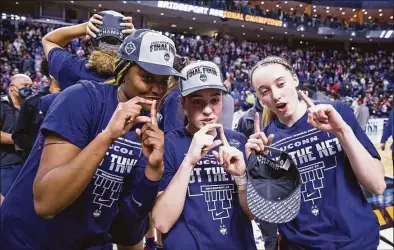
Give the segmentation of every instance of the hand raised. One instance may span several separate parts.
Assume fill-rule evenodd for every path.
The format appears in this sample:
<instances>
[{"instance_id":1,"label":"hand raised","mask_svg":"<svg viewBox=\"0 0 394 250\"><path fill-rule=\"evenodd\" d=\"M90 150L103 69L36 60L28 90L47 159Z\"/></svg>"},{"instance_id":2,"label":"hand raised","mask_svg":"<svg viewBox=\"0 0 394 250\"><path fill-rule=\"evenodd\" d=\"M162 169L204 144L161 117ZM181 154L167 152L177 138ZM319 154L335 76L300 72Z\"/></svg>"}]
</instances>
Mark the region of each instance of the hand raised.
<instances>
[{"instance_id":1,"label":"hand raised","mask_svg":"<svg viewBox=\"0 0 394 250\"><path fill-rule=\"evenodd\" d=\"M222 125L220 124L207 124L194 134L192 142L187 153L186 158L190 164L194 165L200 160L213 148L223 143L219 140L214 141L214 136L207 134L210 130L222 127Z\"/></svg>"},{"instance_id":2,"label":"hand raised","mask_svg":"<svg viewBox=\"0 0 394 250\"><path fill-rule=\"evenodd\" d=\"M246 170L246 166L245 161L243 155L243 153L236 148L231 146L230 146L224 133L224 131L223 127L220 127L220 137L223 144L224 145L219 147L219 152L215 151L213 151L214 156L223 167L224 169L234 176L240 176L244 174Z\"/></svg>"},{"instance_id":3,"label":"hand raised","mask_svg":"<svg viewBox=\"0 0 394 250\"><path fill-rule=\"evenodd\" d=\"M265 146L269 146L272 142L274 137L273 133L267 137L265 133L261 131L260 126L260 122L259 113L257 112L255 113L254 128L254 134L249 137L248 141L245 146L246 155L249 159L249 157L253 149L257 154L262 153L263 153L267 154L268 152L269 151L265 150Z\"/></svg>"}]
</instances>

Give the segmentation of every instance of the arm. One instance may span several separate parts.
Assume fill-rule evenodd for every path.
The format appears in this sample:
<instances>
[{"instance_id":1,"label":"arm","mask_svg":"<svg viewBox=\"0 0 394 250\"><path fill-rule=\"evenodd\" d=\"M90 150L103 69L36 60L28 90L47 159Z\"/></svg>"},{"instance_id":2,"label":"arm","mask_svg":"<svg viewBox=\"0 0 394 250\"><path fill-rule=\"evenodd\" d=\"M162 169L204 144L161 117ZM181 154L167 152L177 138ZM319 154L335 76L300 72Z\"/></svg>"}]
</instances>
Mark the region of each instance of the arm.
<instances>
[{"instance_id":1,"label":"arm","mask_svg":"<svg viewBox=\"0 0 394 250\"><path fill-rule=\"evenodd\" d=\"M12 135L8 133L1 131L0 132L0 144L14 144L13 140L12 139Z\"/></svg>"},{"instance_id":2,"label":"arm","mask_svg":"<svg viewBox=\"0 0 394 250\"><path fill-rule=\"evenodd\" d=\"M352 169L359 183L365 187L366 189L375 194L382 194L386 187L384 171L384 167L380 161L380 157L376 149L363 130L362 130L349 106L341 102L337 102L335 109L332 105L322 104L315 106L311 100L300 91L299 94L306 104L308 108L308 124L325 132L332 133L336 136L343 148L349 160Z\"/></svg>"},{"instance_id":3,"label":"arm","mask_svg":"<svg viewBox=\"0 0 394 250\"><path fill-rule=\"evenodd\" d=\"M186 197L187 188L189 183L191 172L194 166L186 157L168 186L165 190L158 198L152 212L152 218L154 222L155 227L162 233L167 233L173 226L177 221L182 213Z\"/></svg>"},{"instance_id":4,"label":"arm","mask_svg":"<svg viewBox=\"0 0 394 250\"><path fill-rule=\"evenodd\" d=\"M247 204L247 197L246 188L246 184L242 185L238 185L237 183L238 189L238 197L240 204L241 207L244 213L247 217L249 220L253 220L255 217L250 211Z\"/></svg>"},{"instance_id":5,"label":"arm","mask_svg":"<svg viewBox=\"0 0 394 250\"><path fill-rule=\"evenodd\" d=\"M16 124L15 129L12 135L12 138L15 144L18 146L27 154L29 153L33 145L34 141L33 142L28 134L29 128L32 124L32 118L35 111L31 105L30 106L30 101L33 99L28 99L21 105L19 116Z\"/></svg>"},{"instance_id":6,"label":"arm","mask_svg":"<svg viewBox=\"0 0 394 250\"><path fill-rule=\"evenodd\" d=\"M42 42L42 43L46 57L48 58L49 54L50 51L54 48L63 48L66 44L74 39L85 35L88 22L80 24L66 27L59 28L55 30L54 30L43 37Z\"/></svg>"},{"instance_id":7,"label":"arm","mask_svg":"<svg viewBox=\"0 0 394 250\"><path fill-rule=\"evenodd\" d=\"M39 169L33 184L34 204L35 209L38 214L46 219L50 219L70 205L76 200L90 182L96 170L112 142L107 133L103 132L96 137L89 145L82 150L61 137L52 133L46 137L44 149L42 153ZM62 155L57 153L62 151Z\"/></svg>"},{"instance_id":8,"label":"arm","mask_svg":"<svg viewBox=\"0 0 394 250\"><path fill-rule=\"evenodd\" d=\"M164 157L165 167L163 185L164 192L159 196L153 208L152 217L155 227L162 233L167 233L177 221L182 213L186 197L187 188L189 183L191 172L198 161L202 158L215 146L219 145L220 141L214 141L214 136L206 134L209 130L222 126L218 124L208 124L195 133L187 154L178 169L173 164L177 164L175 159L176 147L171 144L166 144ZM164 187L172 176L174 176L168 186ZM167 137L165 140L169 141L172 139Z\"/></svg>"},{"instance_id":9,"label":"arm","mask_svg":"<svg viewBox=\"0 0 394 250\"><path fill-rule=\"evenodd\" d=\"M373 193L378 195L382 194L386 187L386 184L384 180L385 175L383 166L380 160L372 157L372 155L367 151L363 145L358 139L349 125L348 124L345 128L338 133L336 135L346 154L347 155L354 173L355 173L357 180L368 190Z\"/></svg>"}]
</instances>

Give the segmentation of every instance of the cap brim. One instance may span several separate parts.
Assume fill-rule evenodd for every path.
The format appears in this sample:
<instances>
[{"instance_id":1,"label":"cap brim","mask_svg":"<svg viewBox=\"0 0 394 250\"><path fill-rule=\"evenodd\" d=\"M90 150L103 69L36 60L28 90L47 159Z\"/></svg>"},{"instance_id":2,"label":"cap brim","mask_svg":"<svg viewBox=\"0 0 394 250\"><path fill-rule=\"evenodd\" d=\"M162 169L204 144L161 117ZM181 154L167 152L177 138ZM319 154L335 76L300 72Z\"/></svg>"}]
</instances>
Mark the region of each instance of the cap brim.
<instances>
[{"instance_id":1,"label":"cap brim","mask_svg":"<svg viewBox=\"0 0 394 250\"><path fill-rule=\"evenodd\" d=\"M223 84L222 86L218 85L202 85L204 86L199 86L194 88L186 89L188 90L181 91L181 96L186 96L194 92L205 89L216 89L221 90L225 92L228 92L228 90Z\"/></svg>"},{"instance_id":2,"label":"cap brim","mask_svg":"<svg viewBox=\"0 0 394 250\"><path fill-rule=\"evenodd\" d=\"M144 62L134 61L135 63L148 72L156 75L175 76L185 79L185 77L180 73L173 68L172 67L155 64L149 63Z\"/></svg>"},{"instance_id":3,"label":"cap brim","mask_svg":"<svg viewBox=\"0 0 394 250\"><path fill-rule=\"evenodd\" d=\"M286 223L292 221L298 214L300 209L301 203L301 187L296 188L291 195L280 201L275 201L267 200L261 197L258 192L250 182L248 182L247 187L247 202L249 210L254 215L259 219L267 222L279 224L280 223Z\"/></svg>"}]
</instances>

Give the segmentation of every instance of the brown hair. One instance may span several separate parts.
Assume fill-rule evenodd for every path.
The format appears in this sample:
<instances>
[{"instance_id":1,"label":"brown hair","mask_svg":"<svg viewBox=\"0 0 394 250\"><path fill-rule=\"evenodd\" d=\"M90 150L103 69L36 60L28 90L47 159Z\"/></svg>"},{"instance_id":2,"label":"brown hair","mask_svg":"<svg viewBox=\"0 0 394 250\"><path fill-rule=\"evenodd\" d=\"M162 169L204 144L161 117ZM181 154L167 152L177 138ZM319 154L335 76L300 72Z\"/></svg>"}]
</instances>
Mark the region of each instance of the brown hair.
<instances>
[{"instance_id":1,"label":"brown hair","mask_svg":"<svg viewBox=\"0 0 394 250\"><path fill-rule=\"evenodd\" d=\"M295 73L293 69L289 63L283 58L275 56L270 56L265 58L259 62L253 67L251 71L250 78L252 82L252 86L253 84L253 75L256 69L260 68L260 67L274 64L278 64L281 65L292 74L295 75ZM266 107L263 107L262 120L262 128L266 127L272 120L276 119L276 117L275 113L270 110Z\"/></svg>"}]
</instances>

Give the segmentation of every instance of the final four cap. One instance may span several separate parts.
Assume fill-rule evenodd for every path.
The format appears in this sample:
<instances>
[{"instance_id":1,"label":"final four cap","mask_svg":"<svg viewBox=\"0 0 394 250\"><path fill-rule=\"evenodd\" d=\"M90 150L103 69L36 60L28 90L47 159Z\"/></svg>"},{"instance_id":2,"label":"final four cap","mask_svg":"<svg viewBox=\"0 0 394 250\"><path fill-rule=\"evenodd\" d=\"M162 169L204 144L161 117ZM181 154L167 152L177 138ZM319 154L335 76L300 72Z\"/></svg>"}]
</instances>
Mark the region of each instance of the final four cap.
<instances>
[{"instance_id":1,"label":"final four cap","mask_svg":"<svg viewBox=\"0 0 394 250\"><path fill-rule=\"evenodd\" d=\"M280 153L279 160L275 161L269 158L265 155L257 155L253 151L248 160L247 171L248 178L247 189L247 202L250 212L259 219L271 223L285 223L289 222L295 218L299 212L301 201L301 179L300 174L295 164L290 155L283 151L268 146L267 150L276 151Z\"/></svg>"},{"instance_id":2,"label":"final four cap","mask_svg":"<svg viewBox=\"0 0 394 250\"><path fill-rule=\"evenodd\" d=\"M102 11L97 14L103 17L101 21L104 23L101 25L94 25L100 30L95 39L97 42L101 41L108 42L112 37L115 41L111 43L116 43L120 44L124 39L124 34L122 33L123 27L119 24L126 22L122 20L125 16L120 13L119 13L115 11L109 10L107 11Z\"/></svg>"},{"instance_id":3,"label":"final four cap","mask_svg":"<svg viewBox=\"0 0 394 250\"><path fill-rule=\"evenodd\" d=\"M186 96L194 92L204 89L218 89L226 92L228 91L225 85L223 84L221 76L221 71L215 63L208 61L198 61L188 65L182 70L182 74L187 78L181 81L180 88L182 96Z\"/></svg>"},{"instance_id":4,"label":"final four cap","mask_svg":"<svg viewBox=\"0 0 394 250\"><path fill-rule=\"evenodd\" d=\"M125 60L134 62L139 66L150 73L157 75L176 76L183 78L181 74L173 68L174 60L176 53L175 44L170 38L152 30L144 29L138 29L125 38L118 51L118 57Z\"/></svg>"}]
</instances>

